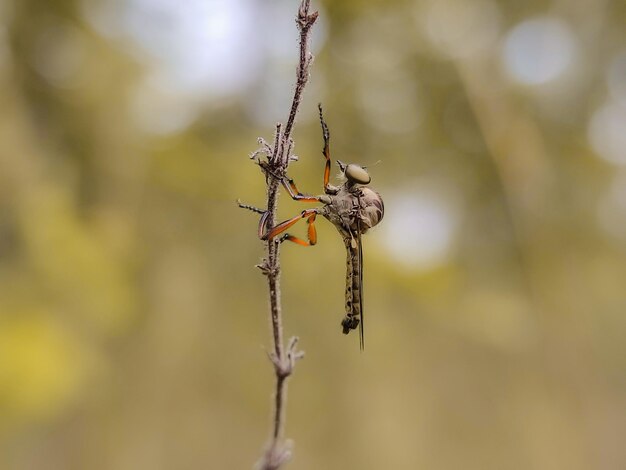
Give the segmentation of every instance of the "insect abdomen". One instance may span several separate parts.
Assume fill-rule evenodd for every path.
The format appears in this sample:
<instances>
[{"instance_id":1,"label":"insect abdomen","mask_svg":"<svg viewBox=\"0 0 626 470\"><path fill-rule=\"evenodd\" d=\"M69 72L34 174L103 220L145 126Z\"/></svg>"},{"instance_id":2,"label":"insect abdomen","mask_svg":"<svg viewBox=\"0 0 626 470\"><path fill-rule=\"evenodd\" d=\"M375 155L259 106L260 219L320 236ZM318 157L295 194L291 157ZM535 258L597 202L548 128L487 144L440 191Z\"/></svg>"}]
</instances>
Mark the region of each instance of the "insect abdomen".
<instances>
[{"instance_id":1,"label":"insect abdomen","mask_svg":"<svg viewBox=\"0 0 626 470\"><path fill-rule=\"evenodd\" d=\"M346 240L347 256L346 289L345 296L346 315L342 321L343 333L348 334L352 329L356 329L359 324L361 312L361 296L359 250L358 246L352 246L352 239Z\"/></svg>"}]
</instances>

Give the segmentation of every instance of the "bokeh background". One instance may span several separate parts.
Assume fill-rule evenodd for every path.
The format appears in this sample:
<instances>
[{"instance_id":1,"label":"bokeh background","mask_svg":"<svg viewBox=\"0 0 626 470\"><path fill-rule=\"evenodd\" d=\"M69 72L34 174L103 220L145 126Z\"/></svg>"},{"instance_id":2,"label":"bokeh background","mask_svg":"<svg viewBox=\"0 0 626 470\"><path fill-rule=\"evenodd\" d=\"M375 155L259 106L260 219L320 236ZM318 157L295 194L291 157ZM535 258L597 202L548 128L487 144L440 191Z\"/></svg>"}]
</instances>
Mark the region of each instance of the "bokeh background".
<instances>
[{"instance_id":1,"label":"bokeh background","mask_svg":"<svg viewBox=\"0 0 626 470\"><path fill-rule=\"evenodd\" d=\"M341 335L345 253L335 229L320 218L318 247L284 246L282 283L286 335L297 334L307 355L289 384L287 435L296 442L292 469L615 469L626 469L626 3L619 0L396 0L312 1L321 16L313 32L314 65L295 132L297 161L289 170L304 192L321 193L323 162L316 104L323 101L331 133L333 158L366 164L387 205L384 222L364 238L366 350L360 354L357 335ZM260 135L271 141L275 121L285 120L292 93L297 53L296 0L1 0L0 5L0 468L10 470L249 469L262 451L269 429L273 373L264 351L271 346L265 280L255 268L264 250L256 235L257 215L236 208L235 199L263 206L264 178L248 157ZM285 219L303 208L283 196L279 212Z\"/></svg>"}]
</instances>

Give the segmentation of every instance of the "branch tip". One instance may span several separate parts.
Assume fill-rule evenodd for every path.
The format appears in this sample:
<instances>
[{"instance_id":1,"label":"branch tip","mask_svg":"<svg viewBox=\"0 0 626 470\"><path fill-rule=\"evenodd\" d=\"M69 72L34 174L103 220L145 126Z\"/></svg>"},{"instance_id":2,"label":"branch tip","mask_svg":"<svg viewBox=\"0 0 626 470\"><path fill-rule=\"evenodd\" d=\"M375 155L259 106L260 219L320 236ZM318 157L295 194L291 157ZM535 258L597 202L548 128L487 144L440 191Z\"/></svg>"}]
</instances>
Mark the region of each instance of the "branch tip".
<instances>
[{"instance_id":1,"label":"branch tip","mask_svg":"<svg viewBox=\"0 0 626 470\"><path fill-rule=\"evenodd\" d=\"M255 467L255 470L277 470L282 465L291 460L293 452L293 441L287 440L281 445L273 445L268 448L261 460Z\"/></svg>"}]
</instances>

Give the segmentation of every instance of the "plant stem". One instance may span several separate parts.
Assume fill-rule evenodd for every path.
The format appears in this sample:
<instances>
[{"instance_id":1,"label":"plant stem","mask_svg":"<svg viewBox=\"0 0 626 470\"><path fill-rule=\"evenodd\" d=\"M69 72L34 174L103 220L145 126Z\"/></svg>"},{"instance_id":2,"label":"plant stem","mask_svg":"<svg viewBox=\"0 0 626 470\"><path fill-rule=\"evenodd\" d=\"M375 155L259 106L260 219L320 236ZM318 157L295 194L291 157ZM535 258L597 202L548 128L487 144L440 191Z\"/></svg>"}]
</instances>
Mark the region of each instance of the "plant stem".
<instances>
[{"instance_id":1,"label":"plant stem","mask_svg":"<svg viewBox=\"0 0 626 470\"><path fill-rule=\"evenodd\" d=\"M285 349L283 342L283 333L280 288L280 244L278 240L267 240L267 257L260 267L268 279L273 345L273 351L270 356L276 375L276 387L274 397L274 410L271 436L267 450L258 465L261 470L276 470L291 457L291 449L289 443L282 442L285 424L285 408L287 387L286 380L292 373L295 362L303 356L302 352L296 350L297 337L292 337ZM318 16L317 12L309 13L310 0L301 0L296 20L300 35L300 51L295 90L286 126L281 132L282 125L277 124L271 155L267 155L269 160L261 165L264 170L268 181L267 196L268 226L275 226L280 182L279 177L285 175L290 161L290 153L293 146L291 134L302 98L302 94L309 77L309 69L312 59L309 49L309 41L310 31Z\"/></svg>"}]
</instances>

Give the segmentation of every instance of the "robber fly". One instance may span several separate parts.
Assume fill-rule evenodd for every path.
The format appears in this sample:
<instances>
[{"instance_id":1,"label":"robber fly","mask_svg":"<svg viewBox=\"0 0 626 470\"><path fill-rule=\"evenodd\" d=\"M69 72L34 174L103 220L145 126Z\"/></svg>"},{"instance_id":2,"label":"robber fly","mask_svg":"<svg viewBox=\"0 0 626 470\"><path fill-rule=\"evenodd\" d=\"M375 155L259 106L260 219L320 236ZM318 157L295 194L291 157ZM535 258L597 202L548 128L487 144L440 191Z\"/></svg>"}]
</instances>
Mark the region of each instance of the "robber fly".
<instances>
[{"instance_id":1,"label":"robber fly","mask_svg":"<svg viewBox=\"0 0 626 470\"><path fill-rule=\"evenodd\" d=\"M300 215L282 222L273 227L269 227L269 212L240 203L240 206L262 214L258 233L261 240L271 240L281 234L280 243L287 240L305 246L316 245L317 237L314 223L318 214L322 215L336 227L343 239L347 253L347 264L345 302L345 315L341 323L343 333L346 334L359 327L361 350L364 346L362 293L363 263L361 236L381 221L384 214L384 206L381 196L375 191L364 186L370 183L371 179L365 167L353 163L347 164L337 160L344 182L339 186L330 185L331 158L329 146L330 136L328 128L324 120L320 104L319 111L324 143L323 154L325 158L324 183L324 194L319 196L304 195L298 190L293 180L285 176L279 179L291 197L295 200L306 202L321 202L323 206L302 211ZM284 232L301 219L307 219L308 227L308 240L304 240Z\"/></svg>"}]
</instances>

